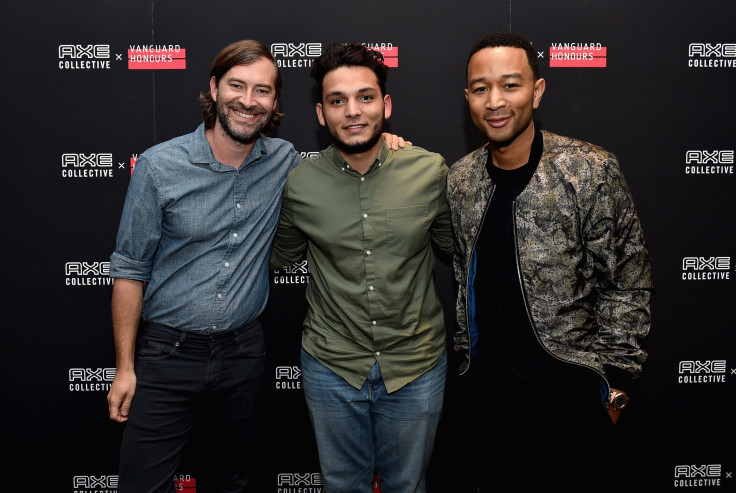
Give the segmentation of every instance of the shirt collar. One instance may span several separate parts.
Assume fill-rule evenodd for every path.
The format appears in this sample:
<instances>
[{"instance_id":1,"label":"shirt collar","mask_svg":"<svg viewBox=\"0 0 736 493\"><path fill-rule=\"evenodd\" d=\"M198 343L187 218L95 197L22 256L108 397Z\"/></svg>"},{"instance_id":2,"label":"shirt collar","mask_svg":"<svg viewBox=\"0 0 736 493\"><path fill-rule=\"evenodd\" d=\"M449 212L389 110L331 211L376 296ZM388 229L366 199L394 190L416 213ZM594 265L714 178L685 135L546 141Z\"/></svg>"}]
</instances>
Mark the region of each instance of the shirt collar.
<instances>
[{"instance_id":1,"label":"shirt collar","mask_svg":"<svg viewBox=\"0 0 736 493\"><path fill-rule=\"evenodd\" d=\"M334 144L331 144L324 152L325 158L340 170L349 166L338 151ZM381 140L381 145L375 160L366 174L370 173L379 166L384 164L389 159L391 151L388 149L385 139L382 135ZM348 169L352 170L352 166Z\"/></svg>"},{"instance_id":2,"label":"shirt collar","mask_svg":"<svg viewBox=\"0 0 736 493\"><path fill-rule=\"evenodd\" d=\"M209 143L205 135L205 127L203 122L196 129L190 142L188 151L192 163L208 164L213 170L217 170L224 166L217 161ZM264 154L268 154L268 150L262 134L259 134L252 150L246 158L244 163L239 169L247 167L250 163L259 159ZM234 168L227 167L223 169L229 170Z\"/></svg>"}]
</instances>

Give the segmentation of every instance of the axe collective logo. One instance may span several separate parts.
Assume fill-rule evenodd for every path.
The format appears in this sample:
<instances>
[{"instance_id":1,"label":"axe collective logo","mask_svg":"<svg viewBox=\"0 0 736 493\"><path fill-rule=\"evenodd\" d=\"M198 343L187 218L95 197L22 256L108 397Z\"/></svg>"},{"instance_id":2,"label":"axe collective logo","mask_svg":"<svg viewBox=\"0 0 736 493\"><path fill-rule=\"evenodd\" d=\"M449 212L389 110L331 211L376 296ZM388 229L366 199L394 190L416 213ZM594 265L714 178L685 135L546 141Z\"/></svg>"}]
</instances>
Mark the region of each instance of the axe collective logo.
<instances>
[{"instance_id":1,"label":"axe collective logo","mask_svg":"<svg viewBox=\"0 0 736 493\"><path fill-rule=\"evenodd\" d=\"M82 392L109 391L112 382L116 373L116 368L70 368L68 373L69 381L69 390L73 392Z\"/></svg>"},{"instance_id":2,"label":"axe collective logo","mask_svg":"<svg viewBox=\"0 0 736 493\"><path fill-rule=\"evenodd\" d=\"M307 264L307 260L303 260L295 263L282 269L274 269L272 279L274 284L305 284L309 283L310 275Z\"/></svg>"},{"instance_id":3,"label":"axe collective logo","mask_svg":"<svg viewBox=\"0 0 736 493\"><path fill-rule=\"evenodd\" d=\"M274 57L279 68L310 68L315 58L319 57L322 53L322 43L308 42L290 43L278 42L270 45L270 50Z\"/></svg>"},{"instance_id":4,"label":"axe collective logo","mask_svg":"<svg viewBox=\"0 0 736 493\"><path fill-rule=\"evenodd\" d=\"M688 67L693 68L732 68L736 67L736 43L690 43L688 47Z\"/></svg>"},{"instance_id":5,"label":"axe collective logo","mask_svg":"<svg viewBox=\"0 0 736 493\"><path fill-rule=\"evenodd\" d=\"M86 45L76 44L63 44L58 46L58 54L59 60L58 65L59 69L66 70L105 70L111 68L111 50L110 45L104 44L90 44Z\"/></svg>"},{"instance_id":6,"label":"axe collective logo","mask_svg":"<svg viewBox=\"0 0 736 493\"><path fill-rule=\"evenodd\" d=\"M685 174L714 175L734 174L734 150L685 150Z\"/></svg>"},{"instance_id":7,"label":"axe collective logo","mask_svg":"<svg viewBox=\"0 0 736 493\"><path fill-rule=\"evenodd\" d=\"M592 43L552 43L549 49L550 67L572 67L595 68L605 68L607 65L607 48L600 43L590 42Z\"/></svg>"},{"instance_id":8,"label":"axe collective logo","mask_svg":"<svg viewBox=\"0 0 736 493\"><path fill-rule=\"evenodd\" d=\"M278 473L277 478L277 493L323 493L321 477L320 473Z\"/></svg>"},{"instance_id":9,"label":"axe collective logo","mask_svg":"<svg viewBox=\"0 0 736 493\"><path fill-rule=\"evenodd\" d=\"M113 157L111 153L64 153L61 158L62 166L62 177L67 178L113 178Z\"/></svg>"},{"instance_id":10,"label":"axe collective logo","mask_svg":"<svg viewBox=\"0 0 736 493\"><path fill-rule=\"evenodd\" d=\"M679 362L678 369L678 383L687 384L725 383L728 369L726 360L684 360ZM731 374L736 374L736 368L731 370Z\"/></svg>"},{"instance_id":11,"label":"axe collective logo","mask_svg":"<svg viewBox=\"0 0 736 493\"><path fill-rule=\"evenodd\" d=\"M731 267L730 258L726 256L716 257L696 257L684 257L682 263L682 280L687 281L699 281L730 280Z\"/></svg>"},{"instance_id":12,"label":"axe collective logo","mask_svg":"<svg viewBox=\"0 0 736 493\"><path fill-rule=\"evenodd\" d=\"M275 388L281 390L301 390L301 369L297 366L277 366L275 370Z\"/></svg>"},{"instance_id":13,"label":"axe collective logo","mask_svg":"<svg viewBox=\"0 0 736 493\"><path fill-rule=\"evenodd\" d=\"M74 493L116 493L118 486L118 475L102 475L98 476L92 475L78 475L73 477L73 489Z\"/></svg>"},{"instance_id":14,"label":"axe collective logo","mask_svg":"<svg viewBox=\"0 0 736 493\"><path fill-rule=\"evenodd\" d=\"M109 270L110 262L99 262L74 261L65 263L65 282L67 286L108 286L113 284L113 279L109 277Z\"/></svg>"},{"instance_id":15,"label":"axe collective logo","mask_svg":"<svg viewBox=\"0 0 736 493\"><path fill-rule=\"evenodd\" d=\"M677 465L674 469L674 487L718 487L722 486L723 472L723 468L721 464L703 464L701 465ZM726 477L728 480L731 474L727 473Z\"/></svg>"}]
</instances>

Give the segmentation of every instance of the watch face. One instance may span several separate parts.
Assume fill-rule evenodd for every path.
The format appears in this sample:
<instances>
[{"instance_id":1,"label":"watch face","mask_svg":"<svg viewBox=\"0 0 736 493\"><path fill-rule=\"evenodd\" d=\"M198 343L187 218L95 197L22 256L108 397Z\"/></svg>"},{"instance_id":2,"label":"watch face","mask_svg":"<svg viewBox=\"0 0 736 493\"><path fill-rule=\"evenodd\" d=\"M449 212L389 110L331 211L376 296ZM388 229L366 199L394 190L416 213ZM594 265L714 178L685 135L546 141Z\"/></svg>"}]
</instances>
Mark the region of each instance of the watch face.
<instances>
[{"instance_id":1,"label":"watch face","mask_svg":"<svg viewBox=\"0 0 736 493\"><path fill-rule=\"evenodd\" d=\"M613 403L614 407L620 409L625 407L628 402L628 399L625 394L616 394L613 400Z\"/></svg>"}]
</instances>

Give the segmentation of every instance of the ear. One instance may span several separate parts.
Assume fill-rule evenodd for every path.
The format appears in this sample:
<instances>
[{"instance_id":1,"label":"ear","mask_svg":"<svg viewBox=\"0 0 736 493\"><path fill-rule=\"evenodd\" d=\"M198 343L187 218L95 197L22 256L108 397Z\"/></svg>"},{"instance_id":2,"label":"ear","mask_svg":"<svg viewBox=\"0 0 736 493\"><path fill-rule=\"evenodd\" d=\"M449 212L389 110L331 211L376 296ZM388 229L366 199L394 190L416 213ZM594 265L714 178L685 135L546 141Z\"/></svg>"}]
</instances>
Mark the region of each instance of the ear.
<instances>
[{"instance_id":1,"label":"ear","mask_svg":"<svg viewBox=\"0 0 736 493\"><path fill-rule=\"evenodd\" d=\"M316 111L318 120L321 126L326 126L323 114L322 107L322 103L317 103L316 106Z\"/></svg>"},{"instance_id":2,"label":"ear","mask_svg":"<svg viewBox=\"0 0 736 493\"><path fill-rule=\"evenodd\" d=\"M214 76L212 76L210 80L210 91L213 101L217 101L217 83Z\"/></svg>"},{"instance_id":3,"label":"ear","mask_svg":"<svg viewBox=\"0 0 736 493\"><path fill-rule=\"evenodd\" d=\"M469 93L467 88L463 90L465 91L464 92L466 101L468 101L468 99Z\"/></svg>"},{"instance_id":4,"label":"ear","mask_svg":"<svg viewBox=\"0 0 736 493\"><path fill-rule=\"evenodd\" d=\"M390 117L392 110L392 103L390 95L386 94L383 99L384 101L384 118L387 119Z\"/></svg>"},{"instance_id":5,"label":"ear","mask_svg":"<svg viewBox=\"0 0 736 493\"><path fill-rule=\"evenodd\" d=\"M535 82L534 86L533 105L533 109L537 109L541 101L544 92L546 87L545 79L541 78Z\"/></svg>"}]
</instances>

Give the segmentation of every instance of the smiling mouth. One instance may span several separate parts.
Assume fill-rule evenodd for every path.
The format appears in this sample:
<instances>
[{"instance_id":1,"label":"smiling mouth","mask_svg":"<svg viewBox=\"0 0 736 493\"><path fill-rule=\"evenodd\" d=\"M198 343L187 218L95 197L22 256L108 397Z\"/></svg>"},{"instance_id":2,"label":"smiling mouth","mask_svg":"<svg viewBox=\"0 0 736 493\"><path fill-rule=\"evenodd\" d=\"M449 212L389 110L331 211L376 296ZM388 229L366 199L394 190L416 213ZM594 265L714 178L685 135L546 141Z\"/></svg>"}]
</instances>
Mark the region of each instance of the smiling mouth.
<instances>
[{"instance_id":1,"label":"smiling mouth","mask_svg":"<svg viewBox=\"0 0 736 493\"><path fill-rule=\"evenodd\" d=\"M233 109L233 112L240 117L246 119L255 119L264 113L246 113Z\"/></svg>"},{"instance_id":2,"label":"smiling mouth","mask_svg":"<svg viewBox=\"0 0 736 493\"><path fill-rule=\"evenodd\" d=\"M499 118L486 118L485 120L491 127L495 128L499 128L504 126L509 121L511 117L509 116L505 116L507 117Z\"/></svg>"}]
</instances>

